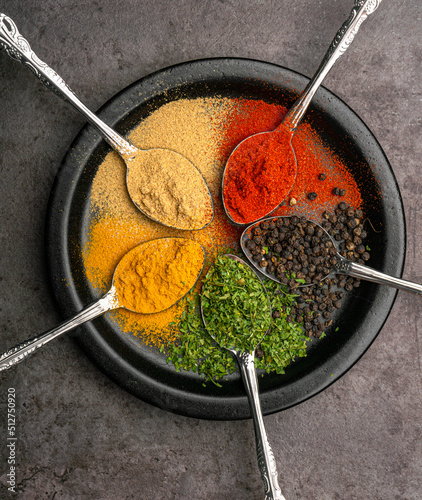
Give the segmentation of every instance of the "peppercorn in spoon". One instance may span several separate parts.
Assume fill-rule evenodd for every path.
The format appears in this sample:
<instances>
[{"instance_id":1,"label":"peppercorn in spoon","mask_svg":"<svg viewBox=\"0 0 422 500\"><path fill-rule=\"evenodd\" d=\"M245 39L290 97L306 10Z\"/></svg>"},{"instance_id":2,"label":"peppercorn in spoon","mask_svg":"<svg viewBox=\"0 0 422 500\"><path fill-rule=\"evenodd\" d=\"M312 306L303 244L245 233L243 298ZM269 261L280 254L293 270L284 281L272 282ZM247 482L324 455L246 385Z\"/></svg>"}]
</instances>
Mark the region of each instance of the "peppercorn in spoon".
<instances>
[{"instance_id":1,"label":"peppercorn in spoon","mask_svg":"<svg viewBox=\"0 0 422 500\"><path fill-rule=\"evenodd\" d=\"M199 171L187 158L172 150L161 148L142 150L134 146L101 120L82 103L61 77L35 55L26 39L22 37L13 21L4 14L0 14L0 48L4 48L9 56L29 67L46 87L72 105L100 132L103 137L121 156L127 167L126 183L130 198L139 210L153 220L170 227L185 230L197 230L206 227L213 220L214 210L211 194L205 180Z\"/></svg>"},{"instance_id":2,"label":"peppercorn in spoon","mask_svg":"<svg viewBox=\"0 0 422 500\"><path fill-rule=\"evenodd\" d=\"M352 42L362 22L377 9L382 0L355 0L354 6L349 17L338 31L330 45L317 71L281 123L274 131L258 133L247 138L238 144L231 154L226 164L222 181L222 199L227 216L233 222L239 224L249 224L270 214L284 201L294 185L298 166L292 142L292 138L314 95L331 68Z\"/></svg>"},{"instance_id":3,"label":"peppercorn in spoon","mask_svg":"<svg viewBox=\"0 0 422 500\"><path fill-rule=\"evenodd\" d=\"M235 255L227 254L220 256L208 272L204 280L201 296L201 313L205 327L210 335L218 344L221 348L229 350L237 361L248 398L254 423L255 431L258 462L262 479L264 483L266 500L285 500L278 485L276 463L265 430L259 396L258 384L254 361L254 354L256 348L269 329L271 321L271 306L264 286L259 277L248 264Z\"/></svg>"},{"instance_id":4,"label":"peppercorn in spoon","mask_svg":"<svg viewBox=\"0 0 422 500\"><path fill-rule=\"evenodd\" d=\"M286 273L289 277L294 273L300 273L306 269L303 279L298 280L297 287L313 284L318 284L329 277L338 274L365 280L422 295L422 285L393 277L359 263L351 261L338 252L336 242L322 226L303 217L291 216L280 216L264 219L246 228L240 238L241 248L250 262L265 276L281 284L286 283L282 275ZM262 228L267 222L274 223L277 229L277 237L271 238L271 252L285 260L295 262L295 266L276 275L267 271L265 255L270 248L265 241L253 250L250 242L254 240L254 233L257 228Z\"/></svg>"},{"instance_id":5,"label":"peppercorn in spoon","mask_svg":"<svg viewBox=\"0 0 422 500\"><path fill-rule=\"evenodd\" d=\"M202 246L193 240L182 238L160 238L143 243L137 246L124 255L118 264L114 272L111 288L103 297L57 327L8 350L0 356L0 371L10 368L24 359L35 351L66 332L111 310L119 308L124 308L136 313L149 314L160 312L167 309L183 298L194 286L202 271L205 259L205 252Z\"/></svg>"}]
</instances>

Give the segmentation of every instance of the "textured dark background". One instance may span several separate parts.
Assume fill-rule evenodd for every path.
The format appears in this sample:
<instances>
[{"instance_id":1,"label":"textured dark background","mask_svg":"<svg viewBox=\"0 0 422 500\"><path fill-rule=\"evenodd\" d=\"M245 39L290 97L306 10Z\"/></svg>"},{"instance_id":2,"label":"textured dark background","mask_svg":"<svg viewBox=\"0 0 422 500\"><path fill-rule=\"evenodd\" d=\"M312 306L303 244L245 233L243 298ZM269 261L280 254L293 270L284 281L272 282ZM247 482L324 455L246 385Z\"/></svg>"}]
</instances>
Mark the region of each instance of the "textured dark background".
<instances>
[{"instance_id":1,"label":"textured dark background","mask_svg":"<svg viewBox=\"0 0 422 500\"><path fill-rule=\"evenodd\" d=\"M257 470L251 421L229 422L202 421L174 415L145 404L118 388L90 363L71 339L65 337L56 341L24 363L0 375L0 498L10 498L6 488L6 388L16 388L18 428L18 497L25 499L103 499L246 500L263 498L261 481ZM120 89L151 72L182 61L213 56L248 57L278 63L311 77L337 29L348 15L353 4L351 0L288 1L242 0L113 0L81 2L74 0L46 0L39 2L0 0L0 11L12 17L39 57L49 63L70 85L89 107L95 110ZM300 499L422 499L421 398L421 299L401 291L384 329L360 362L328 390L295 408L264 418L278 465L280 483L287 500ZM48 284L44 248L44 222L49 192L62 157L85 120L41 85L27 69L0 53L0 261L0 351L56 324L59 320ZM339 61L323 84L353 107L377 137L390 160L402 191L408 226L408 248L404 276L422 283L420 199L421 189L421 34L422 4L417 0L385 1L363 25L350 50Z\"/></svg>"}]
</instances>

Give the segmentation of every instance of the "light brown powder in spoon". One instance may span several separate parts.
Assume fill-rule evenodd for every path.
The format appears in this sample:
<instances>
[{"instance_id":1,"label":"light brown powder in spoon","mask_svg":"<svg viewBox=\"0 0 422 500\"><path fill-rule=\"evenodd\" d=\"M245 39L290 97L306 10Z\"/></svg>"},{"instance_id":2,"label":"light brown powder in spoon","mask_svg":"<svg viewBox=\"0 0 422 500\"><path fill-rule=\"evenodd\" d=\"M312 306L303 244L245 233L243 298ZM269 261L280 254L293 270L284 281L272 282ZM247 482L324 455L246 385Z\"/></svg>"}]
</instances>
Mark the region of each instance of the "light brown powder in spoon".
<instances>
[{"instance_id":1,"label":"light brown powder in spoon","mask_svg":"<svg viewBox=\"0 0 422 500\"><path fill-rule=\"evenodd\" d=\"M189 160L180 154L167 149L159 149L155 148L144 151L133 160L128 162L127 188L132 200L144 213L168 226L174 227L185 230L196 230L204 227L211 222L213 215L213 205L205 181Z\"/></svg>"}]
</instances>

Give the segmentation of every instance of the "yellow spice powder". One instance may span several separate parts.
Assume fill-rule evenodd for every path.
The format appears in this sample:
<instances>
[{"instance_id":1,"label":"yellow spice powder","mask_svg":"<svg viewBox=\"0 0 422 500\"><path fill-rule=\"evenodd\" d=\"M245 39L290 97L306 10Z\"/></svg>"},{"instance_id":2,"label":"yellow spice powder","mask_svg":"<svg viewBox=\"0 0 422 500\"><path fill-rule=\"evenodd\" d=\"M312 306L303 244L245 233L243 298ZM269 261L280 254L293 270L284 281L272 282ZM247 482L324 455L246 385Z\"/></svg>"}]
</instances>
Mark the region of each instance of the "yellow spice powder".
<instances>
[{"instance_id":1,"label":"yellow spice powder","mask_svg":"<svg viewBox=\"0 0 422 500\"><path fill-rule=\"evenodd\" d=\"M137 246L123 256L117 267L114 276L114 283L120 305L132 311L145 314L150 314L165 310L174 304L189 292L194 286L202 269L204 261L204 253L202 247L194 241L182 238L162 238L152 240Z\"/></svg>"}]
</instances>

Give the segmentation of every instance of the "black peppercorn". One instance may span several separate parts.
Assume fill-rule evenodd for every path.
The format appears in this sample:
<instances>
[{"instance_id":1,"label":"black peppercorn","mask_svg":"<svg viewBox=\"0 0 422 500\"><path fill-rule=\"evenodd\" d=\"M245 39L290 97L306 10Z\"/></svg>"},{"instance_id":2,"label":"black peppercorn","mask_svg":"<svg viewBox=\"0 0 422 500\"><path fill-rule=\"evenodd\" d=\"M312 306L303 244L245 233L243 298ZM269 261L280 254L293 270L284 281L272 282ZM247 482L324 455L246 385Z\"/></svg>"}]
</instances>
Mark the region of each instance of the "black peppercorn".
<instances>
[{"instance_id":1,"label":"black peppercorn","mask_svg":"<svg viewBox=\"0 0 422 500\"><path fill-rule=\"evenodd\" d=\"M365 261L369 260L370 256L370 255L366 250L362 255L362 259Z\"/></svg>"},{"instance_id":2,"label":"black peppercorn","mask_svg":"<svg viewBox=\"0 0 422 500\"><path fill-rule=\"evenodd\" d=\"M289 311L289 318L305 325L308 336L320 336L326 327L332 324L331 315L335 310L340 308L344 292L337 289L333 290L333 286L350 291L359 285L359 280L338 275L334 278L323 278L332 271L337 262L337 249L321 228L303 217L292 216L263 222L252 232L252 238L246 245L246 249L255 261L270 274L274 275L282 283L282 287L298 295L296 303ZM339 253L355 262L365 263L369 256L364 240L366 233L362 228L363 212L355 210L346 203L341 201L333 212L324 212L321 225L339 244ZM306 289L298 287L298 280L302 283L315 285ZM281 314L281 308L274 315Z\"/></svg>"}]
</instances>

